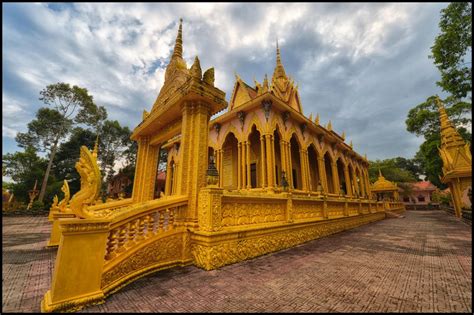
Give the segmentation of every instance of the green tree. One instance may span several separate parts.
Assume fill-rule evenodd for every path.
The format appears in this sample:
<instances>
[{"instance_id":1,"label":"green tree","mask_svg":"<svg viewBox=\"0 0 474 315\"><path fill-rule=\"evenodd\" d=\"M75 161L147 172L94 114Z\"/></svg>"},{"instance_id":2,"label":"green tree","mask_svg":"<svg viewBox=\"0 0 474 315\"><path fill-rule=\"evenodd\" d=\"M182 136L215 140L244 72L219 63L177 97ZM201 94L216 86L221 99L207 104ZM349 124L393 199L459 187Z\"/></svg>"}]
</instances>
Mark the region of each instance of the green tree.
<instances>
[{"instance_id":1,"label":"green tree","mask_svg":"<svg viewBox=\"0 0 474 315\"><path fill-rule=\"evenodd\" d=\"M465 62L465 58L472 52L472 4L464 1L463 3L451 3L445 9L441 10L441 17L439 25L441 32L436 38L434 44L431 48L432 53L429 57L434 59L435 64L441 73L442 78L437 84L445 91L451 94L443 101L447 113L453 125L465 140L470 142L471 132L466 129L473 124L470 116L472 109L472 81L472 61ZM406 121L407 130L418 136L423 136L425 140L421 145L414 159L419 165L423 172L432 183L439 187L447 187L438 179L442 172L442 163L437 149L440 145L440 130L439 113L435 101L436 96L429 96L426 101L416 106L409 111Z\"/></svg>"},{"instance_id":2,"label":"green tree","mask_svg":"<svg viewBox=\"0 0 474 315\"><path fill-rule=\"evenodd\" d=\"M80 189L80 176L75 168L75 164L79 160L80 154L80 147L84 145L89 148L92 149L95 143L97 134L90 130L77 127L71 131L71 137L65 142L60 145L55 158L53 172L55 177L62 183L64 179L68 180L71 196Z\"/></svg>"},{"instance_id":3,"label":"green tree","mask_svg":"<svg viewBox=\"0 0 474 315\"><path fill-rule=\"evenodd\" d=\"M127 164L127 159L135 156L134 148L137 144L130 139L131 132L129 128L125 126L121 126L119 122L115 120L115 121L106 120L101 128L99 136L99 153L98 158L100 161L102 174L105 179L104 184L108 182L115 173L114 168L117 161L124 160Z\"/></svg>"},{"instance_id":4,"label":"green tree","mask_svg":"<svg viewBox=\"0 0 474 315\"><path fill-rule=\"evenodd\" d=\"M465 62L465 57L472 52L472 4L469 2L453 2L441 11L441 18L439 24L441 32L436 38L434 44L431 48L432 53L429 57L434 59L434 63L441 73L441 80L437 83L443 90L460 99L467 97L472 92L472 61Z\"/></svg>"},{"instance_id":5,"label":"green tree","mask_svg":"<svg viewBox=\"0 0 474 315\"><path fill-rule=\"evenodd\" d=\"M87 89L76 86L71 87L68 83L56 83L48 86L40 92L41 97L39 98L44 104L55 107L54 109L42 108L37 112L36 119L28 124L28 131L25 133L18 133L16 139L20 147L34 146L38 151L43 151L49 153L49 161L44 175L38 200L43 201L46 190L48 179L59 143L69 135L71 128L75 125L84 124L95 127L100 126L101 122L106 119L107 115L105 108L101 106L97 106L93 101L93 97L89 95Z\"/></svg>"},{"instance_id":6,"label":"green tree","mask_svg":"<svg viewBox=\"0 0 474 315\"><path fill-rule=\"evenodd\" d=\"M9 187L12 191L18 201L29 202L28 191L34 187L35 181L41 178L48 162L44 159L38 156L36 151L32 146L26 147L24 152L8 153L2 156L2 167L5 175L11 177L14 183L9 183Z\"/></svg>"},{"instance_id":7,"label":"green tree","mask_svg":"<svg viewBox=\"0 0 474 315\"><path fill-rule=\"evenodd\" d=\"M390 181L399 183L406 182L414 182L419 180L417 172L418 168L415 162L399 157L395 158L382 160L370 161L369 164L369 178L372 183L378 179L379 173L379 169L385 178Z\"/></svg>"}]
</instances>

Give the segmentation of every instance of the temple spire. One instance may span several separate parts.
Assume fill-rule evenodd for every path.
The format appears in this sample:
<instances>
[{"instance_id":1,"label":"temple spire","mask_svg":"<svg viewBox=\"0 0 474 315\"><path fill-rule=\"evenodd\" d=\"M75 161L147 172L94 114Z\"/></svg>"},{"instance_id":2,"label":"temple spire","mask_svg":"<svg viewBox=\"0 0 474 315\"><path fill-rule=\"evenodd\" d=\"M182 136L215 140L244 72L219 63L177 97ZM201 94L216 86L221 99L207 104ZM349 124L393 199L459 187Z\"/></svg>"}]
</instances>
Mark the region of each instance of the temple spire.
<instances>
[{"instance_id":1,"label":"temple spire","mask_svg":"<svg viewBox=\"0 0 474 315\"><path fill-rule=\"evenodd\" d=\"M175 45L173 53L172 58L176 56L182 58L183 49L182 44L183 44L182 39L182 18L180 18L180 22L178 32L175 43Z\"/></svg>"},{"instance_id":2,"label":"temple spire","mask_svg":"<svg viewBox=\"0 0 474 315\"><path fill-rule=\"evenodd\" d=\"M281 61L281 55L278 43L278 41L277 39L276 46L276 65L273 76L272 81L274 81L274 80L282 77L286 79L288 79L285 72L284 68Z\"/></svg>"},{"instance_id":3,"label":"temple spire","mask_svg":"<svg viewBox=\"0 0 474 315\"><path fill-rule=\"evenodd\" d=\"M450 147L455 146L464 146L465 142L454 127L450 121L445 109L439 97L436 97L435 100L436 104L437 104L440 115L441 143L442 146L446 146Z\"/></svg>"}]
</instances>

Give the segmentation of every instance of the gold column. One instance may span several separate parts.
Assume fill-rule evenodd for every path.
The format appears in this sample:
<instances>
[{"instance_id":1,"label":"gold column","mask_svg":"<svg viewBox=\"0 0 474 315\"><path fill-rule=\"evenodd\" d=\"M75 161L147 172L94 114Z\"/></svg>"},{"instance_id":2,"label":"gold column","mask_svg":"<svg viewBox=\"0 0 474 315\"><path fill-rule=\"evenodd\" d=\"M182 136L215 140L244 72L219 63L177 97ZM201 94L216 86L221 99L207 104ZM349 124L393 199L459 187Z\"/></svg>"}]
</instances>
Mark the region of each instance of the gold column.
<instances>
[{"instance_id":1,"label":"gold column","mask_svg":"<svg viewBox=\"0 0 474 315\"><path fill-rule=\"evenodd\" d=\"M242 143L240 142L238 142L238 156L237 160L238 168L237 174L238 180L238 189L240 189L242 188L242 184L241 175L242 174L241 167L241 159Z\"/></svg>"},{"instance_id":2,"label":"gold column","mask_svg":"<svg viewBox=\"0 0 474 315\"><path fill-rule=\"evenodd\" d=\"M306 191L308 190L308 186L306 181L307 177L306 170L307 167L306 166L307 150L301 149L299 150L300 154L301 173L302 190Z\"/></svg>"},{"instance_id":3,"label":"gold column","mask_svg":"<svg viewBox=\"0 0 474 315\"><path fill-rule=\"evenodd\" d=\"M288 175L286 161L286 145L284 140L280 140L280 154L281 166L281 170L285 172L287 180L288 180Z\"/></svg>"},{"instance_id":4,"label":"gold column","mask_svg":"<svg viewBox=\"0 0 474 315\"><path fill-rule=\"evenodd\" d=\"M352 193L351 182L348 167L347 165L344 165L344 174L346 186L346 195L352 196L353 195Z\"/></svg>"},{"instance_id":5,"label":"gold column","mask_svg":"<svg viewBox=\"0 0 474 315\"><path fill-rule=\"evenodd\" d=\"M265 169L266 165L265 152L265 138L262 134L260 137L260 144L261 162L260 160L261 168L261 186L262 188L266 187L266 176Z\"/></svg>"},{"instance_id":6,"label":"gold column","mask_svg":"<svg viewBox=\"0 0 474 315\"><path fill-rule=\"evenodd\" d=\"M360 171L360 180L362 191L362 196L364 196L365 198L366 192L366 187L365 180L365 176L364 176L362 171Z\"/></svg>"},{"instance_id":7,"label":"gold column","mask_svg":"<svg viewBox=\"0 0 474 315\"><path fill-rule=\"evenodd\" d=\"M170 168L170 161L167 162L166 172L165 189L164 195L170 195L170 190L171 192L170 186L172 171Z\"/></svg>"},{"instance_id":8,"label":"gold column","mask_svg":"<svg viewBox=\"0 0 474 315\"><path fill-rule=\"evenodd\" d=\"M352 175L352 184L354 188L354 195L358 195L359 193L358 188L358 184L356 179L355 170L353 170Z\"/></svg>"},{"instance_id":9,"label":"gold column","mask_svg":"<svg viewBox=\"0 0 474 315\"><path fill-rule=\"evenodd\" d=\"M288 162L288 169L289 175L288 173L289 182L289 186L293 189L294 189L293 182L292 162L291 146L291 142L287 142L287 146Z\"/></svg>"},{"instance_id":10,"label":"gold column","mask_svg":"<svg viewBox=\"0 0 474 315\"><path fill-rule=\"evenodd\" d=\"M272 156L272 162L273 180L273 186L277 187L276 186L276 175L277 177L276 170L275 153L275 146L274 139L273 135L270 135L271 144Z\"/></svg>"},{"instance_id":11,"label":"gold column","mask_svg":"<svg viewBox=\"0 0 474 315\"><path fill-rule=\"evenodd\" d=\"M267 168L267 183L270 188L274 187L274 181L273 176L274 172L272 171L273 163L273 159L271 145L271 134L265 134L265 138L266 138L265 142L266 146Z\"/></svg>"},{"instance_id":12,"label":"gold column","mask_svg":"<svg viewBox=\"0 0 474 315\"><path fill-rule=\"evenodd\" d=\"M323 187L324 192L328 193L327 181L325 165L323 157L318 157L318 165L320 178L321 184Z\"/></svg>"},{"instance_id":13,"label":"gold column","mask_svg":"<svg viewBox=\"0 0 474 315\"><path fill-rule=\"evenodd\" d=\"M367 198L369 198L370 200L371 196L370 181L368 175L368 171L366 168L365 175L364 173L365 177L367 192Z\"/></svg>"},{"instance_id":14,"label":"gold column","mask_svg":"<svg viewBox=\"0 0 474 315\"><path fill-rule=\"evenodd\" d=\"M337 194L339 194L340 188L339 180L339 176L337 168L337 163L335 162L331 162L332 173L333 177L333 182L334 192Z\"/></svg>"},{"instance_id":15,"label":"gold column","mask_svg":"<svg viewBox=\"0 0 474 315\"><path fill-rule=\"evenodd\" d=\"M247 189L251 189L251 180L250 163L250 141L247 141L245 142L246 146L246 161L247 173L246 171L247 177L246 181L247 183Z\"/></svg>"}]
</instances>

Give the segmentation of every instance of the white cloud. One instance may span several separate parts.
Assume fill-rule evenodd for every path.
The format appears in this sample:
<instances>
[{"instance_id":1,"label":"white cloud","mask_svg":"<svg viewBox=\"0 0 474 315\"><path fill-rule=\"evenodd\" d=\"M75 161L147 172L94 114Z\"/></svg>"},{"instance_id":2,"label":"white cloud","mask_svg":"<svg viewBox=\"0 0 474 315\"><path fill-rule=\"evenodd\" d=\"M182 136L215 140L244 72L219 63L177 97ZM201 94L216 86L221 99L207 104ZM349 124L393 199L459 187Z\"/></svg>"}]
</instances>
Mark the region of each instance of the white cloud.
<instances>
[{"instance_id":1,"label":"white cloud","mask_svg":"<svg viewBox=\"0 0 474 315\"><path fill-rule=\"evenodd\" d=\"M400 121L407 109L394 108L401 101L383 99L391 88L380 77L394 85L407 86L407 76L414 82L421 82L420 76L431 63L424 52L435 37L424 40L423 54L412 53L404 58L399 73L386 73L394 68L389 58L397 53L408 51L408 47L418 40L436 32L439 8L429 4L393 4L262 3L245 4L231 3L180 3L166 4L136 3L77 3L53 10L47 4L33 5L26 4L6 4L3 9L16 11L16 15L4 15L4 65L7 70L4 79L13 83L4 87L9 96L9 102L4 101L3 133L8 138L16 130L26 127L40 104L38 100L39 91L49 84L62 81L88 88L98 104L106 107L110 117L133 129L139 123L143 109L150 110L164 80L164 64L168 59L174 43L179 18L183 17L184 56L190 67L195 55L199 55L203 69L214 66L216 73L216 86L225 91L228 100L232 91L235 70L243 77L262 79L264 72L273 73L275 41L278 36L287 72L299 83L305 113L320 111L322 122L331 119L334 127L344 126L349 137L352 130L354 137L371 144L376 136L363 131L362 125L367 125L372 115L394 116L389 110L397 110L396 118ZM422 16L434 23L425 34L414 26ZM362 121L356 125L343 125L354 115ZM414 153L416 145L411 142L409 155ZM360 109L370 105L370 110L364 113ZM426 18L427 14L433 14L431 19Z\"/></svg>"}]
</instances>

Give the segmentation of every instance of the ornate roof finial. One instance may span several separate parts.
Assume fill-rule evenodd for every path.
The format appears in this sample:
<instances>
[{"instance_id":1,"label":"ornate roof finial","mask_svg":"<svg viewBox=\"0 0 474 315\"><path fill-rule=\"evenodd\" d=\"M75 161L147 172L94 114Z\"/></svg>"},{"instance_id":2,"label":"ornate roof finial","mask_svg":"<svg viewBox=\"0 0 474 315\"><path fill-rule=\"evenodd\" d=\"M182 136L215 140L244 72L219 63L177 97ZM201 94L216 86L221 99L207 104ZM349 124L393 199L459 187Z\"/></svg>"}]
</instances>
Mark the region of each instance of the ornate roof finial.
<instances>
[{"instance_id":1,"label":"ornate roof finial","mask_svg":"<svg viewBox=\"0 0 474 315\"><path fill-rule=\"evenodd\" d=\"M351 139L350 143L350 147L353 148L353 144Z\"/></svg>"},{"instance_id":2,"label":"ornate roof finial","mask_svg":"<svg viewBox=\"0 0 474 315\"><path fill-rule=\"evenodd\" d=\"M315 119L315 124L319 125L319 119L320 121L319 113L317 113L317 115Z\"/></svg>"},{"instance_id":3,"label":"ornate roof finial","mask_svg":"<svg viewBox=\"0 0 474 315\"><path fill-rule=\"evenodd\" d=\"M379 167L379 177L382 177L383 179L383 176Z\"/></svg>"},{"instance_id":4,"label":"ornate roof finial","mask_svg":"<svg viewBox=\"0 0 474 315\"><path fill-rule=\"evenodd\" d=\"M198 56L195 56L195 59L193 64L190 69L190 72L192 76L199 79L199 81L202 77L202 72L199 59Z\"/></svg>"},{"instance_id":5,"label":"ornate roof finial","mask_svg":"<svg viewBox=\"0 0 474 315\"><path fill-rule=\"evenodd\" d=\"M329 121L326 128L329 130L327 131L331 131L332 130L332 126L331 121L330 119Z\"/></svg>"},{"instance_id":6,"label":"ornate roof finial","mask_svg":"<svg viewBox=\"0 0 474 315\"><path fill-rule=\"evenodd\" d=\"M269 88L267 75L266 73L264 78L263 85L263 92L267 92Z\"/></svg>"},{"instance_id":7,"label":"ornate roof finial","mask_svg":"<svg viewBox=\"0 0 474 315\"><path fill-rule=\"evenodd\" d=\"M275 79L283 77L284 78L288 80L283 66L281 62L281 55L280 50L278 45L278 41L277 39L276 48L276 65L273 76L272 81L272 83Z\"/></svg>"},{"instance_id":8,"label":"ornate roof finial","mask_svg":"<svg viewBox=\"0 0 474 315\"><path fill-rule=\"evenodd\" d=\"M180 18L180 23L178 33L176 38L175 45L172 57L176 57L175 56L182 58L183 47L182 46L183 42L182 41L182 18Z\"/></svg>"},{"instance_id":9,"label":"ornate roof finial","mask_svg":"<svg viewBox=\"0 0 474 315\"><path fill-rule=\"evenodd\" d=\"M314 114L310 113L309 120L312 121L313 121L313 115Z\"/></svg>"},{"instance_id":10,"label":"ornate roof finial","mask_svg":"<svg viewBox=\"0 0 474 315\"><path fill-rule=\"evenodd\" d=\"M97 158L98 154L98 145L99 135L97 134L96 140L94 145L94 149L93 150L92 155Z\"/></svg>"},{"instance_id":11,"label":"ornate roof finial","mask_svg":"<svg viewBox=\"0 0 474 315\"><path fill-rule=\"evenodd\" d=\"M344 141L345 139L345 132L344 130L341 136Z\"/></svg>"}]
</instances>

